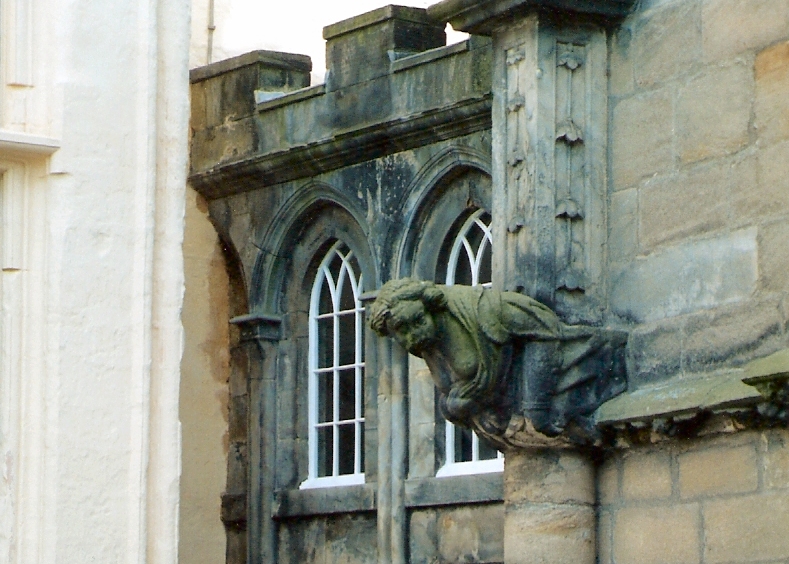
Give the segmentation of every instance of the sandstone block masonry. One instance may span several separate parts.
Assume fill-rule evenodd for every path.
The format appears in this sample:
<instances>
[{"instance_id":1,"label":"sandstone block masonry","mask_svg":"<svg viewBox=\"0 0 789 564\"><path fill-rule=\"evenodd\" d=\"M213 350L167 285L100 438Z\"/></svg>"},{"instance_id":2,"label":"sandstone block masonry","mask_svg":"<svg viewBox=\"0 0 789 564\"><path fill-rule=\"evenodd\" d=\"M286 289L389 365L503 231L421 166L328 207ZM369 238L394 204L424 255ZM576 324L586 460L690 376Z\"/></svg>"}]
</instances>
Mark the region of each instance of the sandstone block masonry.
<instances>
[{"instance_id":1,"label":"sandstone block masonry","mask_svg":"<svg viewBox=\"0 0 789 564\"><path fill-rule=\"evenodd\" d=\"M789 554L789 544L786 533L789 528L789 450L789 432L784 429L704 439L658 447L639 448L609 457L600 468L598 483L600 563L604 564L723 563L784 562Z\"/></svg>"}]
</instances>

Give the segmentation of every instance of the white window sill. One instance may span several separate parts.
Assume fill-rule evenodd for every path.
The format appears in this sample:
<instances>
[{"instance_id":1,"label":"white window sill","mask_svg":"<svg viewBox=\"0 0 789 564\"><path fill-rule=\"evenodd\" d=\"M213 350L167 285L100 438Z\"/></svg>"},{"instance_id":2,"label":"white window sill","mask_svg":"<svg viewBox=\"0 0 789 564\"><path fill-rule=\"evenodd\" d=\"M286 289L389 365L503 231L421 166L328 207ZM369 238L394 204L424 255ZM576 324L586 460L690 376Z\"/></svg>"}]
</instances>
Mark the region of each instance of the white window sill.
<instances>
[{"instance_id":1,"label":"white window sill","mask_svg":"<svg viewBox=\"0 0 789 564\"><path fill-rule=\"evenodd\" d=\"M478 461L453 463L446 464L440 468L436 474L436 478L440 478L454 476L503 472L504 466L504 457Z\"/></svg>"},{"instance_id":2,"label":"white window sill","mask_svg":"<svg viewBox=\"0 0 789 564\"><path fill-rule=\"evenodd\" d=\"M365 478L364 474L348 474L350 475L332 476L313 478L309 478L300 484L299 490L323 488L340 487L357 485L361 485L365 483Z\"/></svg>"},{"instance_id":3,"label":"white window sill","mask_svg":"<svg viewBox=\"0 0 789 564\"><path fill-rule=\"evenodd\" d=\"M4 130L0 130L0 150L37 155L48 155L53 153L60 148L60 141L56 139L19 132Z\"/></svg>"}]
</instances>

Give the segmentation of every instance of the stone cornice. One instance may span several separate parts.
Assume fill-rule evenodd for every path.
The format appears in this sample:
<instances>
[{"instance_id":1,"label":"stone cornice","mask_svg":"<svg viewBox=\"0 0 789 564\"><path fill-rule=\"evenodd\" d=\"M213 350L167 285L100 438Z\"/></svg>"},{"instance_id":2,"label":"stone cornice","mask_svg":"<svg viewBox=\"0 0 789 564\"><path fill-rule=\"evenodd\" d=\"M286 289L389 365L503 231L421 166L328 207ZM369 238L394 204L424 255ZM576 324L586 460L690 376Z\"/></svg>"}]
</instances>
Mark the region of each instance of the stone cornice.
<instances>
[{"instance_id":1,"label":"stone cornice","mask_svg":"<svg viewBox=\"0 0 789 564\"><path fill-rule=\"evenodd\" d=\"M209 200L253 190L265 186L313 176L325 172L416 147L490 128L491 122L491 95L485 95L475 98L465 99L449 106L431 109L417 114L397 118L338 134L329 138L262 155L255 155L241 160L228 162L211 169L193 174L189 179L193 187Z\"/></svg>"},{"instance_id":2,"label":"stone cornice","mask_svg":"<svg viewBox=\"0 0 789 564\"><path fill-rule=\"evenodd\" d=\"M631 12L637 0L472 0L445 0L428 7L428 15L435 20L448 22L457 30L483 35L487 35L504 20L513 16L531 11L546 10L583 14L605 18L620 18Z\"/></svg>"}]
</instances>

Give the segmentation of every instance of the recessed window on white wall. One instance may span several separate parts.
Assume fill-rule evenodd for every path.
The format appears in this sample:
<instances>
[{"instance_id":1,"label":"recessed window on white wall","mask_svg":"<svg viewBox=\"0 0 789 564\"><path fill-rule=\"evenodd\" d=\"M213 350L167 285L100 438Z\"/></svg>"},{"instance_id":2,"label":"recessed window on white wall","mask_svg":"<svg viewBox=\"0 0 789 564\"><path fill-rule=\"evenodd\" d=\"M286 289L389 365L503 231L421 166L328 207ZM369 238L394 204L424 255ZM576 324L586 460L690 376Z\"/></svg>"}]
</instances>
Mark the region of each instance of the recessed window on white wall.
<instances>
[{"instance_id":1,"label":"recessed window on white wall","mask_svg":"<svg viewBox=\"0 0 789 564\"><path fill-rule=\"evenodd\" d=\"M309 321L309 478L301 484L301 488L341 486L364 483L364 346L363 307L360 299L363 284L360 267L352 251L343 242L337 242L330 248L317 270L311 296Z\"/></svg>"},{"instance_id":2,"label":"recessed window on white wall","mask_svg":"<svg viewBox=\"0 0 789 564\"><path fill-rule=\"evenodd\" d=\"M459 284L490 287L492 278L492 237L490 229L491 217L487 211L479 209L466 220L456 234L446 261L447 266L446 285ZM494 448L479 440L478 436L473 432L446 422L445 433L445 463L437 473L437 477L494 472L503 471L503 455Z\"/></svg>"}]
</instances>

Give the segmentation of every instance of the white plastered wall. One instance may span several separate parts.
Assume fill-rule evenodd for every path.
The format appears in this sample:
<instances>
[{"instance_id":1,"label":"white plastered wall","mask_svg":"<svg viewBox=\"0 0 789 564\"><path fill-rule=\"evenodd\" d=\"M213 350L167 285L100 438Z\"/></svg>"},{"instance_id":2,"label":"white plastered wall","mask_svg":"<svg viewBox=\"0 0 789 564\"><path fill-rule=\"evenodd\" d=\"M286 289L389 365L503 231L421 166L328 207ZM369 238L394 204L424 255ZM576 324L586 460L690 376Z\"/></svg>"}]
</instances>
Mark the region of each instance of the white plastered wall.
<instances>
[{"instance_id":1,"label":"white plastered wall","mask_svg":"<svg viewBox=\"0 0 789 564\"><path fill-rule=\"evenodd\" d=\"M2 176L0 359L0 562L27 564L59 562L176 562L179 462L178 385L182 335L180 321L183 281L182 257L183 199L187 161L189 2L175 0L161 3L142 1L94 3L88 0L10 0L0 3L0 169Z\"/></svg>"}]
</instances>

